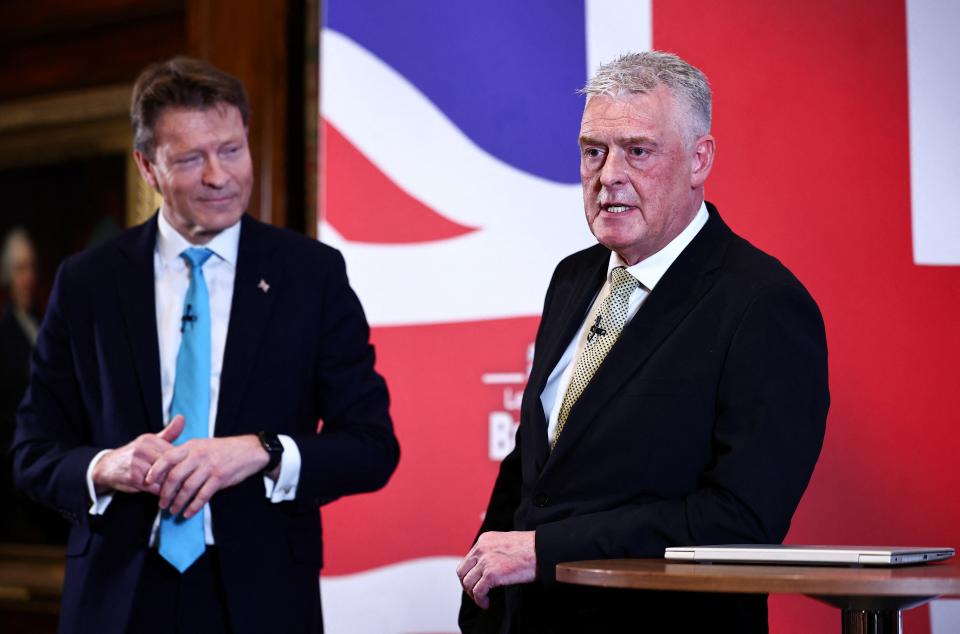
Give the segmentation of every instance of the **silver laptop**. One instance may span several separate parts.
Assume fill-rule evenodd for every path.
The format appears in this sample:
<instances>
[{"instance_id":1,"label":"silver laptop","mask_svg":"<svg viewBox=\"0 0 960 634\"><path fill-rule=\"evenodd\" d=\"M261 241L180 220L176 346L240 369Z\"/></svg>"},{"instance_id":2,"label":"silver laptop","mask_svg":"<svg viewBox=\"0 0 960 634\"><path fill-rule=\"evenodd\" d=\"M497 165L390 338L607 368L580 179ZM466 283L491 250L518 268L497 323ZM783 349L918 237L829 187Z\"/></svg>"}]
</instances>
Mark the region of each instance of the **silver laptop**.
<instances>
[{"instance_id":1,"label":"silver laptop","mask_svg":"<svg viewBox=\"0 0 960 634\"><path fill-rule=\"evenodd\" d=\"M664 557L669 560L708 563L747 563L816 565L890 566L916 564L942 560L955 556L955 549L946 547L905 547L847 546L775 545L714 545L708 546L674 547L666 548Z\"/></svg>"}]
</instances>

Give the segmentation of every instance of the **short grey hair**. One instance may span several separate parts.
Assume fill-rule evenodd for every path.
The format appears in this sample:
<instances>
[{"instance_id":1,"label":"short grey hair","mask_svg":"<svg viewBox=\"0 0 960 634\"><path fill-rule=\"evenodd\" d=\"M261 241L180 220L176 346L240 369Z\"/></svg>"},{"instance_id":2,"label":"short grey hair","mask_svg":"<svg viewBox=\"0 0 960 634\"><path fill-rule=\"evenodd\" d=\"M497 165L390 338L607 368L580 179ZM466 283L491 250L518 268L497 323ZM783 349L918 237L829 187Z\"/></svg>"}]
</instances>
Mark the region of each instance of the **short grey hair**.
<instances>
[{"instance_id":1,"label":"short grey hair","mask_svg":"<svg viewBox=\"0 0 960 634\"><path fill-rule=\"evenodd\" d=\"M617 96L626 93L646 93L653 90L659 85L665 85L687 110L688 130L695 137L708 133L711 129L712 111L712 95L708 80L703 72L673 53L658 51L623 54L612 62L601 65L596 73L579 92L589 98L593 96Z\"/></svg>"}]
</instances>

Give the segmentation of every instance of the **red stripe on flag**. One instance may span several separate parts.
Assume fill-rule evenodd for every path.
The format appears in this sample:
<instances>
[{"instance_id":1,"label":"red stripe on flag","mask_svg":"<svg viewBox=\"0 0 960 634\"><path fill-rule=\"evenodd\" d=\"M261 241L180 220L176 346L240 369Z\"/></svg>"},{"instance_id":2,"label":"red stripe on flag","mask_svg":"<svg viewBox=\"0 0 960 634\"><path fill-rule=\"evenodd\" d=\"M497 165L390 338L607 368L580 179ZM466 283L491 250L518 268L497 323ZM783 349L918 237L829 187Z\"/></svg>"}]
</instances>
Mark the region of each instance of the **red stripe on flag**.
<instances>
[{"instance_id":1,"label":"red stripe on flag","mask_svg":"<svg viewBox=\"0 0 960 634\"><path fill-rule=\"evenodd\" d=\"M500 463L490 459L490 418L518 420L519 397L526 382L510 383L514 375L526 376L527 352L539 322L539 318L517 318L455 324L374 328L373 336L378 358L377 367L388 379L391 396L391 410L401 447L401 463L387 488L373 495L349 496L324 509L325 541L328 545L324 574L347 574L414 558L433 556L462 556L469 550L486 507ZM457 583L452 569L450 583Z\"/></svg>"},{"instance_id":2,"label":"red stripe on flag","mask_svg":"<svg viewBox=\"0 0 960 634\"><path fill-rule=\"evenodd\" d=\"M325 218L345 239L358 242L390 244L427 242L455 237L472 232L474 228L461 225L445 218L403 190L356 148L332 124L323 120L325 181L323 213ZM411 147L411 160L416 160L416 149Z\"/></svg>"},{"instance_id":3,"label":"red stripe on flag","mask_svg":"<svg viewBox=\"0 0 960 634\"><path fill-rule=\"evenodd\" d=\"M960 268L915 267L911 247L908 97L905 9L902 1L715 2L708 0L654 4L654 45L686 57L709 74L715 90L715 130L719 156L706 193L736 231L783 260L810 289L824 313L828 334L833 402L823 454L787 540L796 543L889 543L953 545L960 528L960 507L945 502L944 491L960 491L960 473L952 465L960 434L955 397L960 338L956 324ZM807 599L772 599L772 632L832 631L838 627L838 612ZM905 612L906 630L927 632L926 609Z\"/></svg>"}]
</instances>

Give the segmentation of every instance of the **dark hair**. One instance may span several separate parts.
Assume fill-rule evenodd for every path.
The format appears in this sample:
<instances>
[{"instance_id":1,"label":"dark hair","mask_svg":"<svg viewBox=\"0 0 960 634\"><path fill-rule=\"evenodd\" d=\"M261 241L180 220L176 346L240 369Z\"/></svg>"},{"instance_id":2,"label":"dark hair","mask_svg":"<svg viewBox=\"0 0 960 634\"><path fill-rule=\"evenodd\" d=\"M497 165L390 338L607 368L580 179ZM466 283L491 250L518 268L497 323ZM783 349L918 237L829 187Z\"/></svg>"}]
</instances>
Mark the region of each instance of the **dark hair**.
<instances>
[{"instance_id":1,"label":"dark hair","mask_svg":"<svg viewBox=\"0 0 960 634\"><path fill-rule=\"evenodd\" d=\"M238 108L245 126L249 125L250 107L245 90L241 81L206 62L186 57L176 57L166 61L152 64L141 72L134 85L131 102L131 119L135 148L152 159L155 150L154 137L154 124L164 109L173 107L197 109L209 109L221 104L229 104Z\"/></svg>"}]
</instances>

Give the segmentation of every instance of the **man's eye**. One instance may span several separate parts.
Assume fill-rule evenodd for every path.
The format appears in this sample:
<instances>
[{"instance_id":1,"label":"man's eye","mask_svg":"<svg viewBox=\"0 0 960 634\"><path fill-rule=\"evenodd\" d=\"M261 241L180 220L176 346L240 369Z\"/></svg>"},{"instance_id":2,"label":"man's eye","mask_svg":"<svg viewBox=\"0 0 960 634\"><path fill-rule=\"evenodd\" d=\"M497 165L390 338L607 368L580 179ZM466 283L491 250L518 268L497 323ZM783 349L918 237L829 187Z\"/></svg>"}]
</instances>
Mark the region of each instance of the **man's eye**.
<instances>
[{"instance_id":1,"label":"man's eye","mask_svg":"<svg viewBox=\"0 0 960 634\"><path fill-rule=\"evenodd\" d=\"M601 151L596 148L586 148L583 153L585 157L591 158L595 158L601 155Z\"/></svg>"},{"instance_id":2,"label":"man's eye","mask_svg":"<svg viewBox=\"0 0 960 634\"><path fill-rule=\"evenodd\" d=\"M180 164L190 164L200 159L197 155L189 155L176 159L175 163Z\"/></svg>"},{"instance_id":3,"label":"man's eye","mask_svg":"<svg viewBox=\"0 0 960 634\"><path fill-rule=\"evenodd\" d=\"M647 154L646 149L638 147L634 147L629 149L632 156L638 157Z\"/></svg>"}]
</instances>

